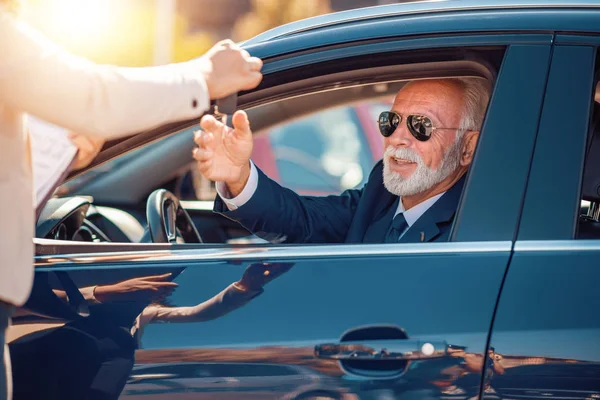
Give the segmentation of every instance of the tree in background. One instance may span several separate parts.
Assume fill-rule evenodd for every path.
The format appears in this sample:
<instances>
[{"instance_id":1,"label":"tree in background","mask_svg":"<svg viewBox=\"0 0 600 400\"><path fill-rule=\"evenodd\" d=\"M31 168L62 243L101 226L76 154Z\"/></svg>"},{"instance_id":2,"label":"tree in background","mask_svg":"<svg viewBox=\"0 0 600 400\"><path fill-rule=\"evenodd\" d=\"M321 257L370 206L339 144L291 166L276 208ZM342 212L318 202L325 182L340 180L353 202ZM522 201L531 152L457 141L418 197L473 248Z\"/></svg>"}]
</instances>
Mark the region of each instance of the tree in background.
<instances>
[{"instance_id":1,"label":"tree in background","mask_svg":"<svg viewBox=\"0 0 600 400\"><path fill-rule=\"evenodd\" d=\"M239 18L236 22L232 33L233 39L237 41L247 40L265 31L287 23L332 12L329 0L252 0L252 4L253 10Z\"/></svg>"}]
</instances>

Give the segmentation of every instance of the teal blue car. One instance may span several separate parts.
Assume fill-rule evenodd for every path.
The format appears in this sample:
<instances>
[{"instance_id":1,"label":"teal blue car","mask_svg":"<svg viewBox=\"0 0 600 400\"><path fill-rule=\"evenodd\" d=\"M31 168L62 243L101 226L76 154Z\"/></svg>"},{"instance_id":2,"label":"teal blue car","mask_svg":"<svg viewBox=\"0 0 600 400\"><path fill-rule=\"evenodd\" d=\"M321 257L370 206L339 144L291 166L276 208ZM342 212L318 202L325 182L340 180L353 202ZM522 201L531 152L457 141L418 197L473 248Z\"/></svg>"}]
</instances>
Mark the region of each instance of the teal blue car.
<instances>
[{"instance_id":1,"label":"teal blue car","mask_svg":"<svg viewBox=\"0 0 600 400\"><path fill-rule=\"evenodd\" d=\"M264 60L264 80L256 89L238 94L236 108L247 110L255 134L275 146L286 134L285 151L278 148L288 167L318 171L326 195L361 185L378 158L373 156L376 143L363 124L343 125L344 119L321 117L354 110L373 110L373 128L379 112L408 81L444 77L476 77L487 80L493 89L474 159L463 188L448 242L387 244L290 244L254 235L234 221L212 212L214 189L196 170L191 154L197 121L182 121L108 144L88 168L70 176L46 205L36 226L36 284L29 305L12 323L23 332L9 344L16 364L15 398L39 398L32 381L48 373L63 385L87 385L100 362L113 362L113 371L102 378L125 399L600 399L600 98L597 88L600 75L600 3L596 0L441 0L391 4L325 15L278 27L243 43L245 50ZM98 299L93 293L113 293L135 279L165 274L162 279L179 285L174 291ZM299 157L308 134L300 121L327 123L326 150ZM59 360L84 378L64 375L56 365ZM86 348L88 337L102 338L105 347ZM309 173L298 188L313 185ZM251 289L243 293L235 288L239 281ZM180 317L194 308L196 319ZM60 384L50 389L62 394Z\"/></svg>"}]
</instances>

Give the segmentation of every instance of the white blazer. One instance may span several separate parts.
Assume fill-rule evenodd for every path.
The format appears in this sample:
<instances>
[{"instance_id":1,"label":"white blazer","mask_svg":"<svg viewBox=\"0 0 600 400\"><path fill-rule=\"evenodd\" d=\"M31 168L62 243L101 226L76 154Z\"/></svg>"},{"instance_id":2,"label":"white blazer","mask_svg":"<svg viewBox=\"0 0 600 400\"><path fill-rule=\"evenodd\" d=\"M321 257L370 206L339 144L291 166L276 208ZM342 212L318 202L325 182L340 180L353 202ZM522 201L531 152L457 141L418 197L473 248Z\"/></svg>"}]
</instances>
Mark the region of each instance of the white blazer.
<instances>
[{"instance_id":1,"label":"white blazer","mask_svg":"<svg viewBox=\"0 0 600 400\"><path fill-rule=\"evenodd\" d=\"M26 157L28 153L26 129L23 122L23 113L28 113L76 132L104 137L108 139L123 136L170 122L200 117L208 108L210 102L206 84L196 61L157 67L141 68L127 68L99 65L66 52L5 11L0 7L0 300L19 306L27 300L31 289L33 274L33 258L34 214L31 167Z\"/></svg>"}]
</instances>

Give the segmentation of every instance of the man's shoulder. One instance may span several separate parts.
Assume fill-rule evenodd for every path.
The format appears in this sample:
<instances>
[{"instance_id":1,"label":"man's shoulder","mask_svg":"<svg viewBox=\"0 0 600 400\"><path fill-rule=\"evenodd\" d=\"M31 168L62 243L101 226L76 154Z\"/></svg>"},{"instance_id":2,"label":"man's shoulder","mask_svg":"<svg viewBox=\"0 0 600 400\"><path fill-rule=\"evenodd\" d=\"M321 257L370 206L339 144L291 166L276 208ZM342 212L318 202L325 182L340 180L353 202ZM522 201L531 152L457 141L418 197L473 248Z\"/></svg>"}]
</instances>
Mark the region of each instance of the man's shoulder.
<instances>
[{"instance_id":1,"label":"man's shoulder","mask_svg":"<svg viewBox=\"0 0 600 400\"><path fill-rule=\"evenodd\" d=\"M385 188L383 180L383 161L379 160L373 167L366 183L363 187L360 194L361 201L372 205L376 208L379 208L395 200L396 196L391 193Z\"/></svg>"},{"instance_id":2,"label":"man's shoulder","mask_svg":"<svg viewBox=\"0 0 600 400\"><path fill-rule=\"evenodd\" d=\"M375 184L379 183L383 184L383 161L381 158L380 160L376 162L371 171L368 178L367 185L371 184Z\"/></svg>"}]
</instances>

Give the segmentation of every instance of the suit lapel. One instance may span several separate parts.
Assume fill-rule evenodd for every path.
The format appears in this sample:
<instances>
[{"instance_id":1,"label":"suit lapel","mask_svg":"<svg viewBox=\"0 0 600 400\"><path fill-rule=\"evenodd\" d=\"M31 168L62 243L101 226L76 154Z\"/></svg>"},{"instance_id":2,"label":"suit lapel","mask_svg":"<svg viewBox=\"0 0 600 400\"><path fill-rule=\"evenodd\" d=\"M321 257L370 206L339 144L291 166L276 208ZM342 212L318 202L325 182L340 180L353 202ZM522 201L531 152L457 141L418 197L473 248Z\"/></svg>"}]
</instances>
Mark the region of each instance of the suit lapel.
<instances>
[{"instance_id":1,"label":"suit lapel","mask_svg":"<svg viewBox=\"0 0 600 400\"><path fill-rule=\"evenodd\" d=\"M460 180L429 208L409 229L401 238L399 242L404 243L427 242L434 240L441 234L440 225L445 225L452 220L456 212L464 184L465 177L463 176Z\"/></svg>"},{"instance_id":2,"label":"suit lapel","mask_svg":"<svg viewBox=\"0 0 600 400\"><path fill-rule=\"evenodd\" d=\"M427 242L433 239L439 235L440 231L437 225L437 221L431 213L433 206L417 220L399 240L400 243L404 243Z\"/></svg>"},{"instance_id":3,"label":"suit lapel","mask_svg":"<svg viewBox=\"0 0 600 400\"><path fill-rule=\"evenodd\" d=\"M369 193L374 197L368 203L372 205L370 219L378 219L388 212L389 208L395 205L394 209L397 208L398 200L398 196L391 193L386 189L383 183L383 162L381 165L377 165L375 179L372 179L370 183L373 187L374 190L370 190Z\"/></svg>"}]
</instances>

